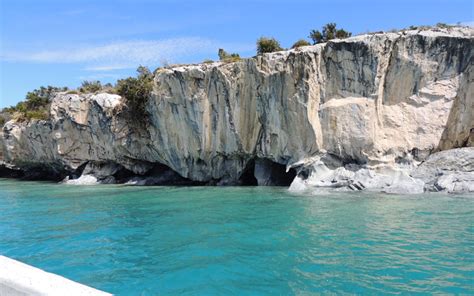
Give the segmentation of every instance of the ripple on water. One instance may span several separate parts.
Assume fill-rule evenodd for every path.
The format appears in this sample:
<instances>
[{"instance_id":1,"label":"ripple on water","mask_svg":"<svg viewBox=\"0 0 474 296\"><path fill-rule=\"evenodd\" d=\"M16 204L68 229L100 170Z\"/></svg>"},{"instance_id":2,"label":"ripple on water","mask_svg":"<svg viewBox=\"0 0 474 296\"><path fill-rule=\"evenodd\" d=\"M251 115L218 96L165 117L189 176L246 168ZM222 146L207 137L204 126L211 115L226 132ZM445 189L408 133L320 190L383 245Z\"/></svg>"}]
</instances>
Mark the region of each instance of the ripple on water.
<instances>
[{"instance_id":1,"label":"ripple on water","mask_svg":"<svg viewBox=\"0 0 474 296\"><path fill-rule=\"evenodd\" d=\"M430 293L473 294L474 262L474 200L471 195L458 196L438 194L411 196L399 196L370 193L334 193L315 196L292 195L282 188L82 186L71 186L46 183L0 180L0 253L89 285L118 294L249 294L262 295L285 294L303 294L323 292L372 294L389 293Z\"/></svg>"}]
</instances>

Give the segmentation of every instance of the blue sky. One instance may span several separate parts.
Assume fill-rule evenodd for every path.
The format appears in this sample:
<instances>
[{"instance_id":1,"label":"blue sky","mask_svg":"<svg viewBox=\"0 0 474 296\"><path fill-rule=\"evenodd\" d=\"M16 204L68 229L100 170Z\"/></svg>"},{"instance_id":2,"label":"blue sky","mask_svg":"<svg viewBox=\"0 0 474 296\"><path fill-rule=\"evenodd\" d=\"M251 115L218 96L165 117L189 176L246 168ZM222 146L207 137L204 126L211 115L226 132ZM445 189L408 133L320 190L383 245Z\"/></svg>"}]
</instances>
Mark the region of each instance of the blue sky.
<instances>
[{"instance_id":1,"label":"blue sky","mask_svg":"<svg viewBox=\"0 0 474 296\"><path fill-rule=\"evenodd\" d=\"M473 24L473 0L385 0L374 1L324 0L319 1L299 0L255 0L227 1L155 0L94 0L0 0L0 108L14 104L23 99L27 91L46 85L77 87L84 80L100 80L104 82L113 82L120 78L135 74L136 67L141 64L154 69L164 63L178 63L199 62L205 59L217 59L218 47L247 56L255 55L255 40L261 36L274 36L287 48L298 39L307 37L312 28L318 29L326 23L333 22L355 34L369 31L386 30L416 25L463 22Z\"/></svg>"}]
</instances>

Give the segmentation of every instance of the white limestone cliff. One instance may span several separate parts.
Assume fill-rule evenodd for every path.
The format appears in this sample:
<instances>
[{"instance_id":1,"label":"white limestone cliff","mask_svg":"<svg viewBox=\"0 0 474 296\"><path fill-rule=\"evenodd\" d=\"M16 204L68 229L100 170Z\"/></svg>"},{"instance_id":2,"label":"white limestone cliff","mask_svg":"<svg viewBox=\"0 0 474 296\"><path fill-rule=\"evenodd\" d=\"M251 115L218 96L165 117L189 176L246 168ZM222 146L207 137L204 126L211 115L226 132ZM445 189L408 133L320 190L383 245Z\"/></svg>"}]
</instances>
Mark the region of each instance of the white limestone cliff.
<instances>
[{"instance_id":1,"label":"white limestone cliff","mask_svg":"<svg viewBox=\"0 0 474 296\"><path fill-rule=\"evenodd\" d=\"M0 138L3 161L11 167L26 171L43 170L63 176L78 177L86 166L107 167L109 176L119 179L128 173L155 178L166 173L173 182L192 182L211 184L289 184L298 172L292 188L323 186L325 178L334 186L356 189L361 186L392 192L417 192L434 189L409 174L433 152L461 147L471 147L474 143L473 53L473 28L452 28L365 35L286 51L267 54L236 62L192 65L156 70L153 93L146 107L148 115L141 118L130 118L124 108L125 100L119 96L107 94L83 95L59 93L51 103L51 120L25 123L7 122ZM393 181L387 186L386 178Z\"/></svg>"}]
</instances>

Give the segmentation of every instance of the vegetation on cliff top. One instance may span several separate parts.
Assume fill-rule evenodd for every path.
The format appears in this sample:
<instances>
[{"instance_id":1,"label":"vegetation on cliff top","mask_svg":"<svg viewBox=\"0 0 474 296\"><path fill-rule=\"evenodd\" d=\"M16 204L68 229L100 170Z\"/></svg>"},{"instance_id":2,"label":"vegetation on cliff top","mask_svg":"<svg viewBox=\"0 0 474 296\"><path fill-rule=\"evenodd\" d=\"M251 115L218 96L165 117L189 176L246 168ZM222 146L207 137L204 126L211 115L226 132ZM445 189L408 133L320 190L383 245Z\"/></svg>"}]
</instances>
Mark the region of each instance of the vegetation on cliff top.
<instances>
[{"instance_id":1,"label":"vegetation on cliff top","mask_svg":"<svg viewBox=\"0 0 474 296\"><path fill-rule=\"evenodd\" d=\"M137 115L142 116L147 113L145 111L145 106L151 94L152 88L153 75L148 68L141 66L137 70L138 74L136 78L134 77L118 80L115 86L109 83L104 85L99 81L83 81L80 87L74 90L70 90L66 87L54 87L52 86L42 87L26 94L25 100L20 102L14 106L3 108L0 112L0 125L4 125L8 121L12 119L18 122L28 121L33 119L40 120L48 120L51 101L57 92L66 92L66 94L82 94L102 92L111 93L117 93L123 97L132 115Z\"/></svg>"},{"instance_id":2,"label":"vegetation on cliff top","mask_svg":"<svg viewBox=\"0 0 474 296\"><path fill-rule=\"evenodd\" d=\"M337 38L338 39L342 39L350 37L353 33L343 30L345 29L337 29L337 27L336 23L329 23L322 27L322 33L318 30L313 30L311 31L309 36L312 40L314 45L315 44L316 44L329 41L330 40Z\"/></svg>"},{"instance_id":3,"label":"vegetation on cliff top","mask_svg":"<svg viewBox=\"0 0 474 296\"><path fill-rule=\"evenodd\" d=\"M283 49L280 45L279 41L272 37L260 37L257 41L257 54L269 53L283 50Z\"/></svg>"},{"instance_id":4,"label":"vegetation on cliff top","mask_svg":"<svg viewBox=\"0 0 474 296\"><path fill-rule=\"evenodd\" d=\"M337 29L337 25L334 23L329 23L322 27L322 33L318 30L311 30L309 37L313 42L315 44L326 42L333 39L343 39L352 36L352 33L347 31L343 29ZM272 37L262 37L257 40L257 54L270 53L272 52L284 50L281 46L278 40ZM293 49L298 47L311 45L308 41L304 39L300 39L293 44L291 48Z\"/></svg>"},{"instance_id":5,"label":"vegetation on cliff top","mask_svg":"<svg viewBox=\"0 0 474 296\"><path fill-rule=\"evenodd\" d=\"M115 86L109 83L104 85L99 81L95 80L91 81L83 81L80 87L69 91L67 87L56 87L52 86L42 87L27 93L25 99L14 106L4 108L0 110L0 126L10 119L14 119L20 122L35 119L45 120L49 118L49 109L51 101L55 93L67 91L67 94L95 93L100 92L115 93L120 95L125 98L125 101L131 113L138 116L146 114L146 104L151 94L153 86L153 73L146 67L141 66L137 68L138 76L118 80ZM337 28L336 23L328 23L322 27L321 31L317 30L311 30L309 36L313 43L316 44L329 41L333 39L343 39L352 36L352 33L345 30ZM260 37L256 43L257 54L261 54L284 50L281 46L278 40L272 37ZM226 63L235 62L241 60L239 53L229 53L222 49L218 49L218 56L220 61ZM300 39L292 45L292 49L301 47L311 45L306 39ZM422 30L432 28L432 26L412 26L402 30ZM436 28L450 29L454 26L443 23L437 23ZM212 60L207 59L202 63L212 63ZM165 64L164 68L172 67Z\"/></svg>"},{"instance_id":6,"label":"vegetation on cliff top","mask_svg":"<svg viewBox=\"0 0 474 296\"><path fill-rule=\"evenodd\" d=\"M32 91L27 93L25 100L20 102L14 106L9 107L2 110L0 114L0 124L8 120L13 119L20 122L27 121L31 119L35 119L46 120L49 118L49 108L51 100L55 93L68 90L67 87L58 87L48 86L46 87L41 87Z\"/></svg>"},{"instance_id":7,"label":"vegetation on cliff top","mask_svg":"<svg viewBox=\"0 0 474 296\"><path fill-rule=\"evenodd\" d=\"M230 53L232 54L227 53L224 49L220 48L218 51L218 56L220 61L227 62L233 62L237 61L241 59L239 54L237 53Z\"/></svg>"},{"instance_id":8,"label":"vegetation on cliff top","mask_svg":"<svg viewBox=\"0 0 474 296\"><path fill-rule=\"evenodd\" d=\"M290 48L295 49L293 48L298 48L303 46L307 46L311 45L308 41L304 39L301 39L297 41L292 45L292 47Z\"/></svg>"},{"instance_id":9,"label":"vegetation on cliff top","mask_svg":"<svg viewBox=\"0 0 474 296\"><path fill-rule=\"evenodd\" d=\"M146 67L141 66L137 68L138 75L136 78L132 77L127 78L118 80L115 89L118 94L125 98L128 107L132 114L133 115L141 116L146 115L146 104L150 98L153 87L153 75L150 70Z\"/></svg>"}]
</instances>

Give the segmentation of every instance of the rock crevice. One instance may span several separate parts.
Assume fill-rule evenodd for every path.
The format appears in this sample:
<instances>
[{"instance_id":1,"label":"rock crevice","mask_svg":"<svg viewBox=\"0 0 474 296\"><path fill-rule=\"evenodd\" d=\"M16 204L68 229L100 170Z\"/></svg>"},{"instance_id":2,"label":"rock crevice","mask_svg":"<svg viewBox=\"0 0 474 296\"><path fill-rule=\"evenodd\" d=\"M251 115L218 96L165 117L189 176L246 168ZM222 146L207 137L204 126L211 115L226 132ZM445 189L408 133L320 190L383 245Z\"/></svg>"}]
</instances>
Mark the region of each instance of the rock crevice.
<instances>
[{"instance_id":1,"label":"rock crevice","mask_svg":"<svg viewBox=\"0 0 474 296\"><path fill-rule=\"evenodd\" d=\"M216 63L181 66L158 70L155 75L152 95L146 107L149 115L145 122L130 120L124 112L125 101L120 96L102 93L81 95L60 93L52 101L49 121L34 121L27 123L6 122L0 138L2 163L16 169L25 170L36 165L58 168L71 175L87 163L112 163L136 175L146 175L151 169L150 164L161 164L183 179L202 184L273 184L281 181L268 181L267 168L277 171L282 167L297 167L307 175L319 176L318 184L324 179L320 172L329 172L314 163L314 158L330 156L341 160L337 175L348 180L346 186L370 188L352 175L356 170L347 168L348 163L358 166L359 175L369 176L382 167L394 169L402 164L413 169L433 152L471 146L474 142L473 47L472 28L452 28L444 30L410 31L359 36L291 50L267 54L232 63ZM398 179L411 183L409 172ZM248 175L253 162L254 176ZM417 151L416 159L412 157L412 151Z\"/></svg>"}]
</instances>

